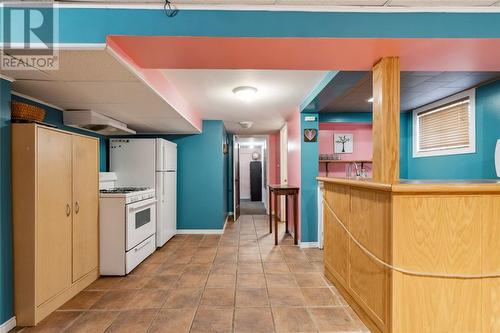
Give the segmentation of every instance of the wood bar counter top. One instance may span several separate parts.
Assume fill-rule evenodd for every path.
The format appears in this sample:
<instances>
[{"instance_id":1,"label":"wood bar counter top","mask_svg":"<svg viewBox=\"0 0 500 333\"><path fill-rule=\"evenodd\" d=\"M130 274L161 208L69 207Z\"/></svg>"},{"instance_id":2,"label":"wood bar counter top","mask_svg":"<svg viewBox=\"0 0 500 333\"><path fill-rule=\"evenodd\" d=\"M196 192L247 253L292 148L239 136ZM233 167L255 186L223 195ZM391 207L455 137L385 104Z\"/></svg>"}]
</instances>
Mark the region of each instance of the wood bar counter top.
<instances>
[{"instance_id":1,"label":"wood bar counter top","mask_svg":"<svg viewBox=\"0 0 500 333\"><path fill-rule=\"evenodd\" d=\"M394 184L377 183L367 179L321 178L317 180L324 183L324 218L325 274L342 294L370 329L375 332L500 332L500 180L429 181L425 180L401 180Z\"/></svg>"}]
</instances>

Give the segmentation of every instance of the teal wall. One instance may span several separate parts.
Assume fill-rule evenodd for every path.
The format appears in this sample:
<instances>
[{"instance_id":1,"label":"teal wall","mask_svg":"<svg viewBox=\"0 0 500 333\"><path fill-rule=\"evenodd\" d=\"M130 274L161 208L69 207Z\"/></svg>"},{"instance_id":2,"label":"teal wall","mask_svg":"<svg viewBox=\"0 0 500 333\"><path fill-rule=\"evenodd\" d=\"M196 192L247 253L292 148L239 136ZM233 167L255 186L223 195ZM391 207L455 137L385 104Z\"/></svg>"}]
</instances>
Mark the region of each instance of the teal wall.
<instances>
[{"instance_id":1,"label":"teal wall","mask_svg":"<svg viewBox=\"0 0 500 333\"><path fill-rule=\"evenodd\" d=\"M10 110L11 94L11 83L0 78L0 325L6 321L13 317L13 297L12 244L12 222L11 199L11 139L10 120L11 114Z\"/></svg>"},{"instance_id":2,"label":"teal wall","mask_svg":"<svg viewBox=\"0 0 500 333\"><path fill-rule=\"evenodd\" d=\"M59 10L60 43L104 43L107 35L194 36L274 37L393 38L500 38L500 13L386 13L352 12L317 12L249 10L245 11L223 10L182 10L173 18L166 17L162 9L157 9L63 8Z\"/></svg>"},{"instance_id":3,"label":"teal wall","mask_svg":"<svg viewBox=\"0 0 500 333\"><path fill-rule=\"evenodd\" d=\"M178 179L177 208L178 214L177 229L222 229L225 221L227 202L227 156L223 156L223 143L226 139L225 129L222 121L216 120L203 120L202 134L188 135L177 135L165 136L165 138L176 143L178 148Z\"/></svg>"},{"instance_id":4,"label":"teal wall","mask_svg":"<svg viewBox=\"0 0 500 333\"><path fill-rule=\"evenodd\" d=\"M99 138L99 142L100 150L99 148L100 160L100 171L107 171L109 166L108 159L108 150L109 152L108 143L108 139L104 136L98 135L88 131L78 129L64 125L63 118L63 112L43 104L38 103L16 95L12 95L12 100L13 100L33 105L43 108L46 112L46 114L44 122L48 124L52 125L60 129L75 133L86 135Z\"/></svg>"},{"instance_id":5,"label":"teal wall","mask_svg":"<svg viewBox=\"0 0 500 333\"><path fill-rule=\"evenodd\" d=\"M319 142L305 142L303 134L305 129L314 129L319 130L318 113L308 113L302 112L301 115L301 181L300 197L301 203L301 214L300 218L301 230L300 238L301 242L317 242L317 184L316 177L318 177L318 172ZM305 116L315 116L316 121L305 121Z\"/></svg>"},{"instance_id":6,"label":"teal wall","mask_svg":"<svg viewBox=\"0 0 500 333\"><path fill-rule=\"evenodd\" d=\"M476 153L455 155L413 158L413 144L412 139L413 127L412 116L408 113L407 124L408 131L407 150L407 158L408 178L413 179L479 179L496 178L494 159L494 153L496 140L500 138L500 80L492 83L476 88Z\"/></svg>"}]
</instances>

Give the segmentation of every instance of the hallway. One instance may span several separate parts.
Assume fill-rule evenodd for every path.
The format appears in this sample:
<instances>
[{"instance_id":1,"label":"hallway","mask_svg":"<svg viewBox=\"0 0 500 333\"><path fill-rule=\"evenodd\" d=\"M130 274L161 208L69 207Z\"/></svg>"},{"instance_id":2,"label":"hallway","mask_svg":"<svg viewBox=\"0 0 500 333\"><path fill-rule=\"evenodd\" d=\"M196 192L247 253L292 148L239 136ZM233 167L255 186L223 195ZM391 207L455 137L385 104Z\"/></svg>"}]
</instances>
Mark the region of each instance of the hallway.
<instances>
[{"instance_id":1,"label":"hallway","mask_svg":"<svg viewBox=\"0 0 500 333\"><path fill-rule=\"evenodd\" d=\"M177 235L160 250L156 252L126 277L105 277L98 280L40 323L36 328L26 328L21 332L169 332L173 333L188 332L363 332L368 331L334 288L323 277L322 251L317 249L301 249L292 245L292 239L284 237L280 246L274 246L272 237L268 232L267 216L242 215L237 222L228 223L223 235Z\"/></svg>"},{"instance_id":2,"label":"hallway","mask_svg":"<svg viewBox=\"0 0 500 333\"><path fill-rule=\"evenodd\" d=\"M242 199L240 202L240 214L243 215L265 215L267 214L266 209L263 202L261 201L253 201Z\"/></svg>"}]
</instances>

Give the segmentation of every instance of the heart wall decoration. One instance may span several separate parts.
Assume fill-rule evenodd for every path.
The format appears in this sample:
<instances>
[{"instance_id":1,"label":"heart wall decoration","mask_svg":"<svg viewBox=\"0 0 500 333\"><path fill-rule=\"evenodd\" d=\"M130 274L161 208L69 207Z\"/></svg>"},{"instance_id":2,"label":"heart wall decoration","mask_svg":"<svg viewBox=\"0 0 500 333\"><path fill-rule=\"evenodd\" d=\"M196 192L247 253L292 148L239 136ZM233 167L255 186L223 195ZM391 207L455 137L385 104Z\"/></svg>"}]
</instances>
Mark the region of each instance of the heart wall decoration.
<instances>
[{"instance_id":1,"label":"heart wall decoration","mask_svg":"<svg viewBox=\"0 0 500 333\"><path fill-rule=\"evenodd\" d=\"M317 133L318 133L317 129L304 129L304 142L316 142L317 140Z\"/></svg>"}]
</instances>

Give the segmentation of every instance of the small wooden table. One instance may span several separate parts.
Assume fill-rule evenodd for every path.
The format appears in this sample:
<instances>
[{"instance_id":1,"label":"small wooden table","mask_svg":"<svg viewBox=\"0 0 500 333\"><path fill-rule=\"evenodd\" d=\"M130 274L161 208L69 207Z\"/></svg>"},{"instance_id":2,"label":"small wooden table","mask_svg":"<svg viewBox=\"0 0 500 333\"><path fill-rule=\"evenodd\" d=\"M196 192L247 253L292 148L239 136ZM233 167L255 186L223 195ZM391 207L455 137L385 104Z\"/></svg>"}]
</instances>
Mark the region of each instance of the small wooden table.
<instances>
[{"instance_id":1,"label":"small wooden table","mask_svg":"<svg viewBox=\"0 0 500 333\"><path fill-rule=\"evenodd\" d=\"M298 199L299 187L296 187L288 185L281 185L268 185L269 193L268 197L269 217L269 223L270 233L272 233L272 222L273 216L272 212L274 211L275 231L275 245L278 245L278 231L277 202L278 196L283 195L285 196L285 219L286 233L290 234L288 226L288 197L289 195L293 196L294 200L293 207L293 216L294 228L293 230L294 244L298 245ZM272 198L273 194L274 196L274 204L271 208Z\"/></svg>"}]
</instances>

